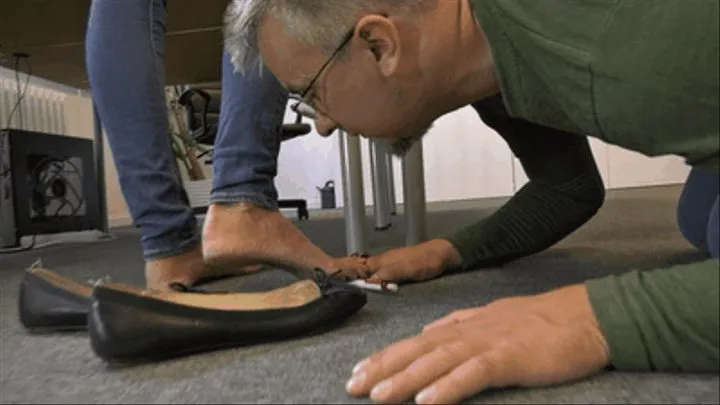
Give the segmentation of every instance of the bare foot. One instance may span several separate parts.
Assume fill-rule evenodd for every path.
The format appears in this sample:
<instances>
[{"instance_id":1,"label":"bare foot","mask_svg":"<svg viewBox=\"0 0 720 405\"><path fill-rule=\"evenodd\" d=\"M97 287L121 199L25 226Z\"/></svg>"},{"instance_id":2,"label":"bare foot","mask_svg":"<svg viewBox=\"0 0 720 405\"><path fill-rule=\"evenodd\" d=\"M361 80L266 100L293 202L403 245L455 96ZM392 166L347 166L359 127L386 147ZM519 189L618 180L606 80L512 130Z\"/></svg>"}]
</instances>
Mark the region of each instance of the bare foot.
<instances>
[{"instance_id":1,"label":"bare foot","mask_svg":"<svg viewBox=\"0 0 720 405\"><path fill-rule=\"evenodd\" d=\"M204 263L202 249L199 245L189 251L178 255L146 262L145 271L147 288L160 291L168 291L170 283L181 283L187 285L192 285L203 279L222 275L233 274L238 275L258 270L261 266L248 266L235 268L233 272L227 272L221 273Z\"/></svg>"},{"instance_id":2,"label":"bare foot","mask_svg":"<svg viewBox=\"0 0 720 405\"><path fill-rule=\"evenodd\" d=\"M206 263L214 267L224 268L263 263L272 265L285 266L308 270L315 268L320 268L328 272L342 270L346 276L353 277L365 273L366 266L361 258L350 259L346 258L338 259L331 257L314 244L286 218L278 211L271 211L246 203L236 204L211 204L204 224L203 235L203 253Z\"/></svg>"}]
</instances>

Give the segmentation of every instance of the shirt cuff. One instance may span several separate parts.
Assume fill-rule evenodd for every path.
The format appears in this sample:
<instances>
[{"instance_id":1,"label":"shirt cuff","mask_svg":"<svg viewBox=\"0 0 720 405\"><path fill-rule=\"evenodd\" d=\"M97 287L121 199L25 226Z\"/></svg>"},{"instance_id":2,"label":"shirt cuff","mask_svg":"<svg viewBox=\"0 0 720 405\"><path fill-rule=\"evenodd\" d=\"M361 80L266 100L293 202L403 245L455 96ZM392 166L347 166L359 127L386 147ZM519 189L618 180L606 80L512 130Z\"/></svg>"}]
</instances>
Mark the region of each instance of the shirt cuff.
<instances>
[{"instance_id":1,"label":"shirt cuff","mask_svg":"<svg viewBox=\"0 0 720 405\"><path fill-rule=\"evenodd\" d=\"M639 273L635 271L620 276L612 276L586 281L586 287L591 305L600 328L606 340L612 365L618 370L633 371L649 371L652 367L643 338L638 320L634 318L630 303L627 298L627 288L632 285L640 285Z\"/></svg>"}]
</instances>

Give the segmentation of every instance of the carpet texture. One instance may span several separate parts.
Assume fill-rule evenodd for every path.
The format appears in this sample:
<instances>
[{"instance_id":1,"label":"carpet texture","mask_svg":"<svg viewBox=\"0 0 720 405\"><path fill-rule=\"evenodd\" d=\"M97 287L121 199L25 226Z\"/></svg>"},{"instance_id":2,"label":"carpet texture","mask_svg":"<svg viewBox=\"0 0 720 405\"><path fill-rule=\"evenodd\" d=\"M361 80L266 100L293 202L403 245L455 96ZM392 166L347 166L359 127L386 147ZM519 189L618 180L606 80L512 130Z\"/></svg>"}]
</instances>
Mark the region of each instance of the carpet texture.
<instances>
[{"instance_id":1,"label":"carpet texture","mask_svg":"<svg viewBox=\"0 0 720 405\"><path fill-rule=\"evenodd\" d=\"M485 304L500 297L534 293L596 277L622 273L630 269L648 269L696 260L700 257L680 236L675 223L675 207L679 189L672 187L611 192L603 209L591 222L549 251L497 268L453 275L428 283L403 286L397 296L370 294L368 305L339 328L319 336L197 355L160 363L121 368L110 367L94 356L84 334L27 335L17 319L17 289L22 270L40 257L48 268L79 280L98 279L108 275L115 281L142 285L143 264L136 230L113 230L117 240L103 243L54 246L23 253L0 256L0 403L368 403L348 397L343 388L352 366L359 360L397 340L417 333L425 324L459 308ZM467 403L569 403L720 403L718 375L680 375L612 372L564 386L542 389L513 389L488 392L470 399ZM477 208L444 210L428 214L429 236L439 235L492 212L500 201L472 204ZM332 255L344 254L344 225L341 219L317 219L298 225L309 237ZM277 270L220 283L217 288L234 288L246 291L274 288L293 280ZM372 237L372 251L379 251L404 244L402 216L398 216L389 232L373 233L370 217L366 226Z\"/></svg>"}]
</instances>

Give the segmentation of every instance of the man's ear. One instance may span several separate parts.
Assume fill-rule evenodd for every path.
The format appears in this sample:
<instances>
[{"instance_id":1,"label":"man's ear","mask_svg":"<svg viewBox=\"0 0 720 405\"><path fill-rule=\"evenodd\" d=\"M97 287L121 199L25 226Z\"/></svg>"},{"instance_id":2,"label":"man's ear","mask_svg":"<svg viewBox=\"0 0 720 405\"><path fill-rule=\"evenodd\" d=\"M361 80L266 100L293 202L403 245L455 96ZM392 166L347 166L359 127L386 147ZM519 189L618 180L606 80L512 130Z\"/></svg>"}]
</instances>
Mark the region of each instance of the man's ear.
<instances>
[{"instance_id":1,"label":"man's ear","mask_svg":"<svg viewBox=\"0 0 720 405\"><path fill-rule=\"evenodd\" d=\"M368 15L361 18L356 25L356 35L361 39L363 48L371 53L379 68L384 76L390 76L395 73L399 65L401 53L401 47L399 34L396 26L393 21L388 18L381 15Z\"/></svg>"}]
</instances>

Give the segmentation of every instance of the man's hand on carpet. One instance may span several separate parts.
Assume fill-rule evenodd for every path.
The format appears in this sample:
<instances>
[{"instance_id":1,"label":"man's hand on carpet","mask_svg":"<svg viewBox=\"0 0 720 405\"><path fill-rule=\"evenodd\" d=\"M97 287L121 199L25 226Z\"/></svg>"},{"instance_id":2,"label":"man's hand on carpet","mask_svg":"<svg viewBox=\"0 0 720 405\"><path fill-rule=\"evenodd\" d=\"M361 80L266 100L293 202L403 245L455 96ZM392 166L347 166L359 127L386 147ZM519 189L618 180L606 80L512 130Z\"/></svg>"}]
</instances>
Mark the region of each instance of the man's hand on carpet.
<instances>
[{"instance_id":1,"label":"man's hand on carpet","mask_svg":"<svg viewBox=\"0 0 720 405\"><path fill-rule=\"evenodd\" d=\"M516 386L533 387L564 383L580 379L601 371L609 362L606 344L595 318L584 285L576 285L540 295L502 299L486 306L456 312L426 327L421 334L398 342L358 363L346 388L352 396L369 396L375 403L398 403L414 398L418 404L457 403L487 389Z\"/></svg>"},{"instance_id":2,"label":"man's hand on carpet","mask_svg":"<svg viewBox=\"0 0 720 405\"><path fill-rule=\"evenodd\" d=\"M445 269L461 265L461 258L450 242L440 239L434 239L414 246L390 250L381 254L367 259L367 265L372 276L369 280L376 282L385 281L389 282L410 281L422 281L434 278L441 274Z\"/></svg>"}]
</instances>

